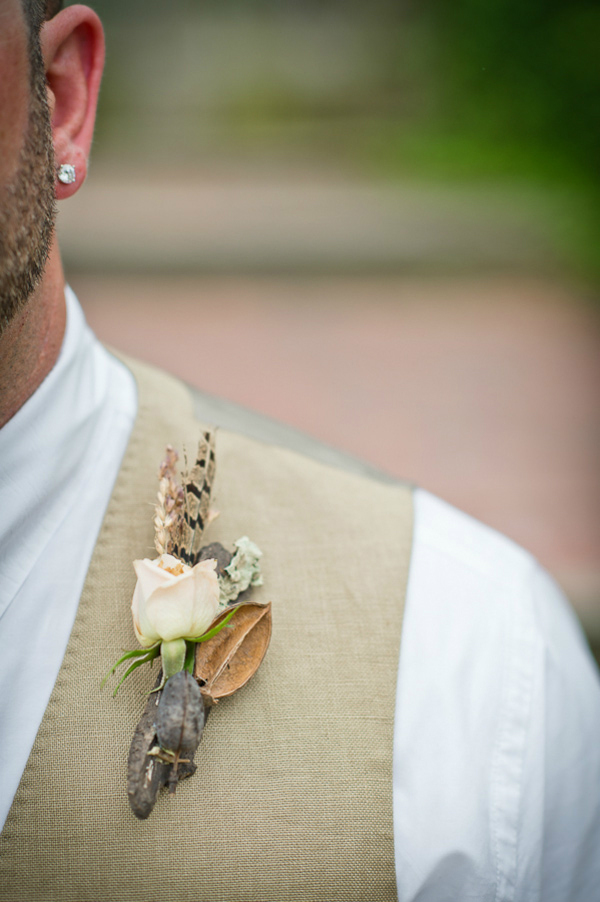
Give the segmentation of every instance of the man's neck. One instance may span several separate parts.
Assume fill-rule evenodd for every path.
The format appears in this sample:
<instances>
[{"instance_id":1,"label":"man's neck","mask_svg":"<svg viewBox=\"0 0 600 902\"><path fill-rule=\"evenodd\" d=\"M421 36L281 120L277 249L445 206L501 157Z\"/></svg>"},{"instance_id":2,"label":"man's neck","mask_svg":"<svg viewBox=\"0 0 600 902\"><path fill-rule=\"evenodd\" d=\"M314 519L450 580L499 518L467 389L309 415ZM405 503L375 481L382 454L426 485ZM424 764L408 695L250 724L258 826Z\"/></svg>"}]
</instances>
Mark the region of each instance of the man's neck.
<instances>
[{"instance_id":1,"label":"man's neck","mask_svg":"<svg viewBox=\"0 0 600 902\"><path fill-rule=\"evenodd\" d=\"M58 252L55 245L50 254L43 279L28 301L25 307L15 318L0 338L0 428L10 420L36 390L53 367L59 355L66 325L66 310L64 294L64 277Z\"/></svg>"}]
</instances>

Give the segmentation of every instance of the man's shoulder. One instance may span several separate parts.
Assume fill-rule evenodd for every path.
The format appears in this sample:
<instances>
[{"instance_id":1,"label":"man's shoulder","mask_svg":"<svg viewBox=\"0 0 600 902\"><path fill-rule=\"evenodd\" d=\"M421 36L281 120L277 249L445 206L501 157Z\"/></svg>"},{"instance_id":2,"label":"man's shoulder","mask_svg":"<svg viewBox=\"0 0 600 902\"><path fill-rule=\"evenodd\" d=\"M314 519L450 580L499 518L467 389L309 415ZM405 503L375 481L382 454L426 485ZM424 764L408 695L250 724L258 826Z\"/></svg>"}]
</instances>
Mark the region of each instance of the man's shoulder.
<instances>
[{"instance_id":1,"label":"man's shoulder","mask_svg":"<svg viewBox=\"0 0 600 902\"><path fill-rule=\"evenodd\" d=\"M459 617L465 640L472 630L474 643L481 648L487 645L499 647L505 639L509 644L515 640L523 653L527 639L539 649L556 651L560 646L563 660L580 658L596 677L587 641L577 615L555 579L534 555L510 538L420 487L415 487L413 494L414 523L411 574L412 588L416 596L427 598L427 605L440 605L439 616Z\"/></svg>"},{"instance_id":2,"label":"man's shoulder","mask_svg":"<svg viewBox=\"0 0 600 902\"><path fill-rule=\"evenodd\" d=\"M534 556L515 541L467 513L420 487L416 487L414 492L415 504L415 527L420 545L424 551L465 574L470 573L473 580L483 580L491 585L512 589L528 581L532 573L539 565Z\"/></svg>"}]
</instances>

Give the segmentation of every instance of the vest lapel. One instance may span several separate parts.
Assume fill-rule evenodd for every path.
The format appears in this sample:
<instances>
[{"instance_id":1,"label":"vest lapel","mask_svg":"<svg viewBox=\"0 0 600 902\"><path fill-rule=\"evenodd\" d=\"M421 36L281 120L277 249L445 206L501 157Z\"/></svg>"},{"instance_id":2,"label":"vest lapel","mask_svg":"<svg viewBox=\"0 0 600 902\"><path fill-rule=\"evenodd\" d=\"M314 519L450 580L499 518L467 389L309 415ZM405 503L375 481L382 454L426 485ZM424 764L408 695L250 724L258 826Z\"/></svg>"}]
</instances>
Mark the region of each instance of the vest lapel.
<instances>
[{"instance_id":1,"label":"vest lapel","mask_svg":"<svg viewBox=\"0 0 600 902\"><path fill-rule=\"evenodd\" d=\"M0 841L0 900L22 900L190 900L388 900L396 898L392 825L392 740L398 654L412 531L411 493L405 486L384 486L313 463L290 453L224 432L218 434L215 505L222 513L206 537L227 545L246 533L263 548L265 584L260 596L273 602L273 638L264 663L247 687L215 708L197 755L198 773L179 786L175 800L161 796L148 822L137 822L130 812L125 794L127 747L156 674L142 667L125 684L116 699L98 689L102 677L124 648L135 648L129 605L135 581L132 560L153 555L152 505L156 489L156 468L169 441L193 457L200 427L193 417L189 393L180 383L141 365L128 362L139 385L139 413L95 550L63 664Z\"/></svg>"}]
</instances>

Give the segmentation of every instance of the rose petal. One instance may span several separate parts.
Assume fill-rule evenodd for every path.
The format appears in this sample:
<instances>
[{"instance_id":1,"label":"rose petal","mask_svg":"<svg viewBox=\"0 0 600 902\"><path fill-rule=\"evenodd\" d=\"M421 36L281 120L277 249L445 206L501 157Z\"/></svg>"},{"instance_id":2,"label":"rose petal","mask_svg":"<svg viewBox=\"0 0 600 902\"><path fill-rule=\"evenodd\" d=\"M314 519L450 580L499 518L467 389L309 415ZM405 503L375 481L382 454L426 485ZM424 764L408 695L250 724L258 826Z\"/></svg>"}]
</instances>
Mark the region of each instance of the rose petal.
<instances>
[{"instance_id":1,"label":"rose petal","mask_svg":"<svg viewBox=\"0 0 600 902\"><path fill-rule=\"evenodd\" d=\"M194 602L194 582L192 571L188 572L177 578L173 584L164 586L155 590L146 602L146 614L154 629L163 640L170 640L190 636L193 616Z\"/></svg>"},{"instance_id":2,"label":"rose petal","mask_svg":"<svg viewBox=\"0 0 600 902\"><path fill-rule=\"evenodd\" d=\"M136 635L142 645L149 646L160 639L168 641L173 639L195 637L206 631L219 612L219 585L214 558L204 561L191 568L172 556L163 554L153 562L147 559L133 562L138 579L132 602L132 613ZM178 575L171 574L163 567L179 568L184 567L184 571Z\"/></svg>"},{"instance_id":3,"label":"rose petal","mask_svg":"<svg viewBox=\"0 0 600 902\"><path fill-rule=\"evenodd\" d=\"M143 597L147 600L155 589L173 582L178 578L162 568L158 566L158 562L147 559L133 561L133 565L140 584Z\"/></svg>"},{"instance_id":4,"label":"rose petal","mask_svg":"<svg viewBox=\"0 0 600 902\"><path fill-rule=\"evenodd\" d=\"M194 606L191 636L198 636L207 630L219 611L219 601L220 595L218 579L216 571L216 561L211 559L200 563L193 568L192 573L194 581Z\"/></svg>"},{"instance_id":5,"label":"rose petal","mask_svg":"<svg viewBox=\"0 0 600 902\"><path fill-rule=\"evenodd\" d=\"M134 592L131 606L134 629L137 638L141 645L146 647L155 643L159 638L152 626L146 615L145 608L145 604L139 580L137 581Z\"/></svg>"}]
</instances>

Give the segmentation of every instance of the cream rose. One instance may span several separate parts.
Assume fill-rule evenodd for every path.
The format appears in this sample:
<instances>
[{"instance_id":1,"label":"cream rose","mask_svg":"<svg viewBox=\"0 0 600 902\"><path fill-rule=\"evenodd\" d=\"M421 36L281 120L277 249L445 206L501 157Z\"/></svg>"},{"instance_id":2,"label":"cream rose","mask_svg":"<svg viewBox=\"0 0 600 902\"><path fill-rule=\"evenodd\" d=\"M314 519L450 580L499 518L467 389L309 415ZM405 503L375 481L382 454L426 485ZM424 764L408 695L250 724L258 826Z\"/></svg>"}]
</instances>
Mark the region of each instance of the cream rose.
<instances>
[{"instance_id":1,"label":"cream rose","mask_svg":"<svg viewBox=\"0 0 600 902\"><path fill-rule=\"evenodd\" d=\"M181 638L187 639L203 635L222 608L219 603L220 593L215 560L207 560L190 567L171 555L163 554L155 560L134 560L135 571L138 578L132 601L133 624L138 641L144 647Z\"/></svg>"}]
</instances>

